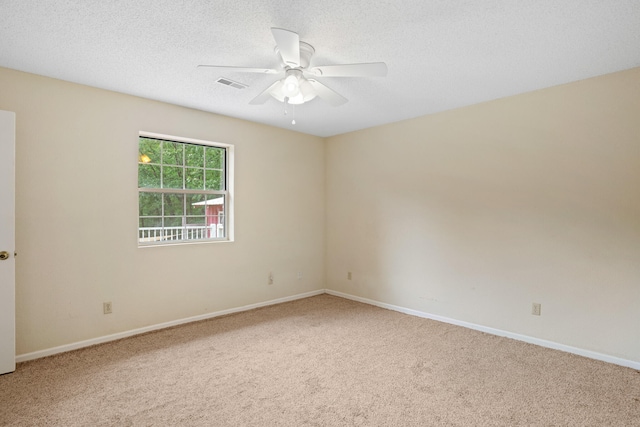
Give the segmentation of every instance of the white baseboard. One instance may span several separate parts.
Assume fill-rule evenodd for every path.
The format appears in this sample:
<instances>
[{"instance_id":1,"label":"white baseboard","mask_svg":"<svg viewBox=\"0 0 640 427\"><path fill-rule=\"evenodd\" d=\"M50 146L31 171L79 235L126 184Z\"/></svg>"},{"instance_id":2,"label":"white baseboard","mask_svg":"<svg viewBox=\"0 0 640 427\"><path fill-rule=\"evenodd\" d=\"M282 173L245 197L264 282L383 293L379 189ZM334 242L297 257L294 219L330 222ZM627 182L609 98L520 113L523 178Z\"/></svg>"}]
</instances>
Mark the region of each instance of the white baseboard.
<instances>
[{"instance_id":1,"label":"white baseboard","mask_svg":"<svg viewBox=\"0 0 640 427\"><path fill-rule=\"evenodd\" d=\"M634 369L640 370L640 362L625 359L537 338L471 323L402 307L328 289L318 290L244 306L205 314L135 329L51 348L15 356L17 363L23 362L108 342L174 326L254 309L310 297L325 293L336 296L395 311L410 315L451 324L495 335L509 338L598 360Z\"/></svg>"},{"instance_id":2,"label":"white baseboard","mask_svg":"<svg viewBox=\"0 0 640 427\"><path fill-rule=\"evenodd\" d=\"M631 368L636 370L640 370L640 362L620 358L592 351L574 347L550 341L493 328L419 311L389 304L361 297L327 289L326 293L332 295L368 304L414 316L434 320L488 333L493 335L505 337L541 346L574 354L593 359Z\"/></svg>"},{"instance_id":3,"label":"white baseboard","mask_svg":"<svg viewBox=\"0 0 640 427\"><path fill-rule=\"evenodd\" d=\"M16 356L16 362L18 363L53 355L99 344L117 340L128 337L179 325L226 315L296 300L318 295L326 293L324 289L318 290L286 297L239 307L205 314L135 329L118 333L73 343L51 348L23 354Z\"/></svg>"}]
</instances>

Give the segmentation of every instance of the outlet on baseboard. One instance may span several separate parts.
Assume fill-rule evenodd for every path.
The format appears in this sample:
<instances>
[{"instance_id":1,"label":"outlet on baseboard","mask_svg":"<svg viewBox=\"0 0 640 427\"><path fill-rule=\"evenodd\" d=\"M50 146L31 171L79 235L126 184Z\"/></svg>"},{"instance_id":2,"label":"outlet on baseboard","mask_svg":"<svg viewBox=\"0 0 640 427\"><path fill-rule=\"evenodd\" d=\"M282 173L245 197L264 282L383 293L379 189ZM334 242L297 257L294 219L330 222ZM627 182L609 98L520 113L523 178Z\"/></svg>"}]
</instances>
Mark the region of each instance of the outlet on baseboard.
<instances>
[{"instance_id":1,"label":"outlet on baseboard","mask_svg":"<svg viewBox=\"0 0 640 427\"><path fill-rule=\"evenodd\" d=\"M352 280L352 272L348 272L347 274L347 278L348 280Z\"/></svg>"},{"instance_id":2,"label":"outlet on baseboard","mask_svg":"<svg viewBox=\"0 0 640 427\"><path fill-rule=\"evenodd\" d=\"M268 283L269 285L273 285L274 281L273 273L270 272L268 278Z\"/></svg>"},{"instance_id":3,"label":"outlet on baseboard","mask_svg":"<svg viewBox=\"0 0 640 427\"><path fill-rule=\"evenodd\" d=\"M541 314L541 304L539 303L533 303L532 306L532 315L540 316Z\"/></svg>"},{"instance_id":4,"label":"outlet on baseboard","mask_svg":"<svg viewBox=\"0 0 640 427\"><path fill-rule=\"evenodd\" d=\"M111 314L112 312L112 302L104 302L103 305L103 314Z\"/></svg>"}]
</instances>

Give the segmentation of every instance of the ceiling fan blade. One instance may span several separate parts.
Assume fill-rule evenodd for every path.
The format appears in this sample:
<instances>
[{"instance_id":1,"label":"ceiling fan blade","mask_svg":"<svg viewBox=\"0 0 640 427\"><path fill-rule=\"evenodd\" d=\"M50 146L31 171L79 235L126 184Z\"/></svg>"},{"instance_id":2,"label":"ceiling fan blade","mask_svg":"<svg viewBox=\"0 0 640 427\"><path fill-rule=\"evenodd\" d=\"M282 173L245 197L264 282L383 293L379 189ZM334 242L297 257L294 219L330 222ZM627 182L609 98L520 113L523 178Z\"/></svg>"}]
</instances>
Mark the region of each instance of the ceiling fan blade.
<instances>
[{"instance_id":1,"label":"ceiling fan blade","mask_svg":"<svg viewBox=\"0 0 640 427\"><path fill-rule=\"evenodd\" d=\"M387 75L387 65L383 62L378 62L374 63L347 64L339 65L334 65L314 67L307 71L314 75L326 77L382 77Z\"/></svg>"},{"instance_id":2,"label":"ceiling fan blade","mask_svg":"<svg viewBox=\"0 0 640 427\"><path fill-rule=\"evenodd\" d=\"M264 104L271 96L271 92L275 90L278 90L283 84L281 80L278 80L261 93L251 101L250 102L249 104L255 105Z\"/></svg>"},{"instance_id":3,"label":"ceiling fan blade","mask_svg":"<svg viewBox=\"0 0 640 427\"><path fill-rule=\"evenodd\" d=\"M282 57L285 64L293 68L300 66L300 44L299 35L293 31L277 28L271 28L272 33L276 42L279 52Z\"/></svg>"},{"instance_id":4,"label":"ceiling fan blade","mask_svg":"<svg viewBox=\"0 0 640 427\"><path fill-rule=\"evenodd\" d=\"M240 72L258 73L267 74L274 74L280 72L279 70L273 69L258 68L246 67L224 66L210 65L198 65L197 68L209 68L227 70L225 71Z\"/></svg>"},{"instance_id":5,"label":"ceiling fan blade","mask_svg":"<svg viewBox=\"0 0 640 427\"><path fill-rule=\"evenodd\" d=\"M306 79L312 86L318 97L319 97L330 104L334 106L338 106L346 103L348 100L339 94L318 81L310 79Z\"/></svg>"}]
</instances>

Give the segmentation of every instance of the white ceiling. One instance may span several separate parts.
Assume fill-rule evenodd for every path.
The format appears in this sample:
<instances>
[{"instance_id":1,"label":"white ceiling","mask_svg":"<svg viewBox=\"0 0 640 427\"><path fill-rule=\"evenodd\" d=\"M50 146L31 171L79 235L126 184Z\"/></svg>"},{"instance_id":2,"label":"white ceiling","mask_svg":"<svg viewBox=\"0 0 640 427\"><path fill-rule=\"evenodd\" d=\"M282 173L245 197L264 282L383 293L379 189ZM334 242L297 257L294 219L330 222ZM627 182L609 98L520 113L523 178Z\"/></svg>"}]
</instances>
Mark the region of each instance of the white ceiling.
<instances>
[{"instance_id":1,"label":"white ceiling","mask_svg":"<svg viewBox=\"0 0 640 427\"><path fill-rule=\"evenodd\" d=\"M311 1L281 0L48 0L0 0L0 66L162 101L320 136L330 136L640 66L640 0L482 0L337 0ZM311 66L384 61L389 68L388 77L348 78L316 78L349 99L349 103L335 108L318 99L296 108L296 126L283 113L283 104L271 99L261 106L248 103L281 75L239 74L195 67L199 64L208 64L271 68L280 66L270 28L279 27L294 31L317 49ZM215 82L221 76L246 84L250 87L238 90Z\"/></svg>"}]
</instances>

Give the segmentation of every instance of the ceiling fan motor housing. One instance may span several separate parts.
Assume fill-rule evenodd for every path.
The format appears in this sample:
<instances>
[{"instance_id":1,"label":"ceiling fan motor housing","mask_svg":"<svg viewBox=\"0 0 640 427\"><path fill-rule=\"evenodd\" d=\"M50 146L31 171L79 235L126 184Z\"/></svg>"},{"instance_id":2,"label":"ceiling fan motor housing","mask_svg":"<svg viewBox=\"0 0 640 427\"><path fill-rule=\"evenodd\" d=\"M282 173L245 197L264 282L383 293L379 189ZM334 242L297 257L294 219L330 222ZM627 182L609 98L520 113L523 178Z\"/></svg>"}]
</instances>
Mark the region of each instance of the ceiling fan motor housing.
<instances>
[{"instance_id":1,"label":"ceiling fan motor housing","mask_svg":"<svg viewBox=\"0 0 640 427\"><path fill-rule=\"evenodd\" d=\"M283 64L285 68L295 68L306 69L310 66L311 58L315 52L314 47L306 42L301 41L299 42L300 50L300 56L299 63L296 67L295 64L289 64L283 60ZM278 45L274 49L278 57L282 58Z\"/></svg>"}]
</instances>

